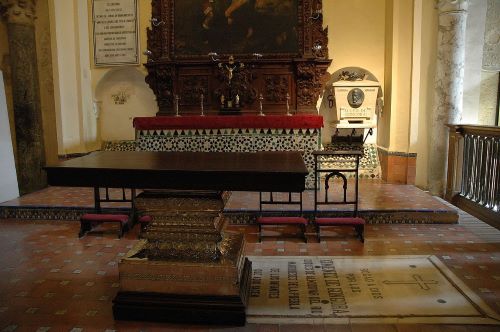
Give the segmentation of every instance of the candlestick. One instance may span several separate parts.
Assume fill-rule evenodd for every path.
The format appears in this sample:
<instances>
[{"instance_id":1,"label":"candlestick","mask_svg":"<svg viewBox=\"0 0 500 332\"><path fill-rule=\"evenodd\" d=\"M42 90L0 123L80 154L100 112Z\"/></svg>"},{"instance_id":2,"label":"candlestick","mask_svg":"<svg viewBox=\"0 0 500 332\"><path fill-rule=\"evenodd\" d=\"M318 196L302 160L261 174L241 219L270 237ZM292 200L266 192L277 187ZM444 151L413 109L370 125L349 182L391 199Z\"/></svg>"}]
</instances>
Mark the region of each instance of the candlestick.
<instances>
[{"instance_id":1,"label":"candlestick","mask_svg":"<svg viewBox=\"0 0 500 332\"><path fill-rule=\"evenodd\" d=\"M263 98L264 100L262 93L260 93L259 96L259 105L260 111L259 116L265 116L265 114L263 112Z\"/></svg>"},{"instance_id":2,"label":"candlestick","mask_svg":"<svg viewBox=\"0 0 500 332\"><path fill-rule=\"evenodd\" d=\"M288 92L286 95L286 111L287 109L286 115L288 116L292 116L292 114L290 112L290 106L289 104L290 100L290 96Z\"/></svg>"},{"instance_id":3,"label":"candlestick","mask_svg":"<svg viewBox=\"0 0 500 332\"><path fill-rule=\"evenodd\" d=\"M178 95L176 93L175 98L175 115L176 117L180 117L179 110L179 99L180 99Z\"/></svg>"},{"instance_id":4,"label":"candlestick","mask_svg":"<svg viewBox=\"0 0 500 332\"><path fill-rule=\"evenodd\" d=\"M200 116L205 116L204 111L204 95L205 94L201 93L200 98L201 108L201 112Z\"/></svg>"}]
</instances>

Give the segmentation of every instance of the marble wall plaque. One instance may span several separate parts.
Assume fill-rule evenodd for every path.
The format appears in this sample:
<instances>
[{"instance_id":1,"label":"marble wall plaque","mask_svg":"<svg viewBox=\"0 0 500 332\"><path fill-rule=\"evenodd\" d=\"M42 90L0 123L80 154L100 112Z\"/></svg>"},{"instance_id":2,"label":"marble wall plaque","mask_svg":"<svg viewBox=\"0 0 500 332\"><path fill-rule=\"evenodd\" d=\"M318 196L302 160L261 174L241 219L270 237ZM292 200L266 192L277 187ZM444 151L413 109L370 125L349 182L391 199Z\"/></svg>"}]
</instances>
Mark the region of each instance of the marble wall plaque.
<instances>
[{"instance_id":1,"label":"marble wall plaque","mask_svg":"<svg viewBox=\"0 0 500 332\"><path fill-rule=\"evenodd\" d=\"M377 99L379 87L377 86L364 86L355 81L356 85L350 86L334 86L337 110L335 121L337 124L337 128L368 128L376 126L376 115ZM343 83L341 80L341 83L336 83L339 85Z\"/></svg>"},{"instance_id":2,"label":"marble wall plaque","mask_svg":"<svg viewBox=\"0 0 500 332\"><path fill-rule=\"evenodd\" d=\"M137 0L93 0L94 65L99 66L110 66L134 64L139 64L139 45L137 5Z\"/></svg>"}]
</instances>

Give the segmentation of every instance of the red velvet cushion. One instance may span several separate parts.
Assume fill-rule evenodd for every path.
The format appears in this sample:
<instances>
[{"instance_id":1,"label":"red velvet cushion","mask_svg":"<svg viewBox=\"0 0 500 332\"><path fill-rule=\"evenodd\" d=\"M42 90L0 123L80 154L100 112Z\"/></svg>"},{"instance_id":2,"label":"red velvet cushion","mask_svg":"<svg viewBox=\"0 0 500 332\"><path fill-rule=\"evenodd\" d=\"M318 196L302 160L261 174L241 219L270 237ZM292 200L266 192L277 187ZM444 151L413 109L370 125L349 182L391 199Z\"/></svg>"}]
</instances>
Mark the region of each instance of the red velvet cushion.
<instances>
[{"instance_id":1,"label":"red velvet cushion","mask_svg":"<svg viewBox=\"0 0 500 332\"><path fill-rule=\"evenodd\" d=\"M319 115L305 114L292 116L280 115L268 115L264 117L256 115L240 115L208 116L201 118L197 115L184 115L181 117L163 116L145 117L136 117L133 121L133 127L137 130L174 129L211 129L234 128L279 128L294 129L323 128L323 117Z\"/></svg>"},{"instance_id":2,"label":"red velvet cushion","mask_svg":"<svg viewBox=\"0 0 500 332\"><path fill-rule=\"evenodd\" d=\"M144 215L139 217L138 222L142 224L142 223L147 224L151 222L152 221L152 217L148 215Z\"/></svg>"},{"instance_id":3,"label":"red velvet cushion","mask_svg":"<svg viewBox=\"0 0 500 332\"><path fill-rule=\"evenodd\" d=\"M317 218L315 219L315 223L319 225L363 225L365 224L365 220L361 218L357 217L332 217L328 218Z\"/></svg>"},{"instance_id":4,"label":"red velvet cushion","mask_svg":"<svg viewBox=\"0 0 500 332\"><path fill-rule=\"evenodd\" d=\"M257 223L260 224L302 224L307 225L307 219L306 219L302 217L261 217L257 219Z\"/></svg>"},{"instance_id":5,"label":"red velvet cushion","mask_svg":"<svg viewBox=\"0 0 500 332\"><path fill-rule=\"evenodd\" d=\"M127 223L129 219L130 218L126 215L118 214L94 214L88 213L90 214L84 214L81 218L81 220L93 222L119 222L123 224Z\"/></svg>"}]
</instances>

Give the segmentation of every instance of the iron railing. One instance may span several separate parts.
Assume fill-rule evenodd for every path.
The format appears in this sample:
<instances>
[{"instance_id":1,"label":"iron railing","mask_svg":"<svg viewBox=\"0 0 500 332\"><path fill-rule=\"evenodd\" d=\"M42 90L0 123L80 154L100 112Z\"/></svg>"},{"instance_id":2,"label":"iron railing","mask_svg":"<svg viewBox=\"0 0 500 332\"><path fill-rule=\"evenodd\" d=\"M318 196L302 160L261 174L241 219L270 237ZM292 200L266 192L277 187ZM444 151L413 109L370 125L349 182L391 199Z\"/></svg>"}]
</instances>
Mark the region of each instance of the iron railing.
<instances>
[{"instance_id":1,"label":"iron railing","mask_svg":"<svg viewBox=\"0 0 500 332\"><path fill-rule=\"evenodd\" d=\"M447 125L450 129L446 197L448 201L500 229L500 126L452 125Z\"/></svg>"}]
</instances>

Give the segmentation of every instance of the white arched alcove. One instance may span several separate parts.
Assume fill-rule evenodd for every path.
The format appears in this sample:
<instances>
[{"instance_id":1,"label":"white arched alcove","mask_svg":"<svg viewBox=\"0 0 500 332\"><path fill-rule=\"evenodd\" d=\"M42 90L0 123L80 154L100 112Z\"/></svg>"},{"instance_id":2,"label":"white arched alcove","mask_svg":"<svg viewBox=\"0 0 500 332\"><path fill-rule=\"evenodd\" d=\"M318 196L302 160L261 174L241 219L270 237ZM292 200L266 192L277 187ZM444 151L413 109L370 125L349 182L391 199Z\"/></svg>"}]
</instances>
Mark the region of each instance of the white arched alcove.
<instances>
[{"instance_id":1,"label":"white arched alcove","mask_svg":"<svg viewBox=\"0 0 500 332\"><path fill-rule=\"evenodd\" d=\"M96 85L94 93L95 98L94 103L94 111L98 119L100 130L100 136L103 141L133 140L135 136L132 122L134 117L154 116L158 110L154 94L145 81L145 75L136 67L120 67L108 71L99 81Z\"/></svg>"}]
</instances>

